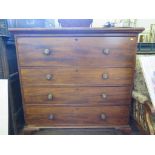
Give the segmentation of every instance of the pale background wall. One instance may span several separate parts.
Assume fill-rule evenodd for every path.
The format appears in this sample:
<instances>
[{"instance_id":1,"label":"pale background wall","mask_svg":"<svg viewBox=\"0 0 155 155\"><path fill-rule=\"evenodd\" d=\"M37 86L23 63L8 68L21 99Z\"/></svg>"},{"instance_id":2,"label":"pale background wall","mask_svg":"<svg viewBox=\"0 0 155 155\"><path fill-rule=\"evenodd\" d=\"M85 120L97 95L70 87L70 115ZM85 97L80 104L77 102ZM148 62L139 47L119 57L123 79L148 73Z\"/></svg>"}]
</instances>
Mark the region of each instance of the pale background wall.
<instances>
[{"instance_id":1,"label":"pale background wall","mask_svg":"<svg viewBox=\"0 0 155 155\"><path fill-rule=\"evenodd\" d=\"M8 80L2 79L0 79L0 135L8 135Z\"/></svg>"},{"instance_id":2,"label":"pale background wall","mask_svg":"<svg viewBox=\"0 0 155 155\"><path fill-rule=\"evenodd\" d=\"M150 25L151 24L155 24L155 19L140 19L136 21L138 22L137 23L136 26L139 27L146 27L144 28L149 29Z\"/></svg>"}]
</instances>

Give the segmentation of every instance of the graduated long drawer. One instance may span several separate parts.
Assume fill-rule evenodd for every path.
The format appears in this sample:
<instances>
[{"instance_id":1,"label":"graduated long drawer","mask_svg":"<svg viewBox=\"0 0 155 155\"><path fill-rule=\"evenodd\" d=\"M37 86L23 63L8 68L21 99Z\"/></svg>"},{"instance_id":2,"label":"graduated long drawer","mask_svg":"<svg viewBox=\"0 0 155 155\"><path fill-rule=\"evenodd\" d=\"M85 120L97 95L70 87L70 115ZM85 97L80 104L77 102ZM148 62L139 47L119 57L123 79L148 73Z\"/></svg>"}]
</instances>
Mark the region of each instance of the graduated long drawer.
<instances>
[{"instance_id":1,"label":"graduated long drawer","mask_svg":"<svg viewBox=\"0 0 155 155\"><path fill-rule=\"evenodd\" d=\"M23 85L38 85L36 86L43 85L87 85L91 86L95 85L106 86L129 85L131 85L133 77L133 69L131 68L102 68L104 67L96 68L90 68L82 67L84 68L76 67L72 68L66 67L59 67L43 68L39 67L37 68L21 68L21 78Z\"/></svg>"},{"instance_id":2,"label":"graduated long drawer","mask_svg":"<svg viewBox=\"0 0 155 155\"><path fill-rule=\"evenodd\" d=\"M52 87L24 87L23 90L24 96L24 100L25 104L40 104L45 105L47 104L61 106L59 105L74 106L83 106L88 105L86 106L107 105L126 105L130 103L131 97L131 88L129 87Z\"/></svg>"},{"instance_id":3,"label":"graduated long drawer","mask_svg":"<svg viewBox=\"0 0 155 155\"><path fill-rule=\"evenodd\" d=\"M59 126L65 127L69 126L71 127L80 126L84 127L84 126L88 127L91 126L95 127L96 126L102 126L100 127L107 126L122 125L126 125L128 124L129 114L129 110L128 106L112 106L92 107L62 107L42 106L25 106L26 121L26 125L30 125L42 127L44 126L55 127Z\"/></svg>"}]
</instances>

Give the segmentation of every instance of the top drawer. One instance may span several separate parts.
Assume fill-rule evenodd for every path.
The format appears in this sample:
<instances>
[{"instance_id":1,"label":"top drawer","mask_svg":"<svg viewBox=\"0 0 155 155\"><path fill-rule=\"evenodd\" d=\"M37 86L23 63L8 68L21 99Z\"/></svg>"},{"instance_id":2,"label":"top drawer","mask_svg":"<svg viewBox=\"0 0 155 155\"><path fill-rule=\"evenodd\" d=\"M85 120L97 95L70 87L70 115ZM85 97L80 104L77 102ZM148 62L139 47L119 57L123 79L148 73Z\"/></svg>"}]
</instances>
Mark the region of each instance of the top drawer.
<instances>
[{"instance_id":1,"label":"top drawer","mask_svg":"<svg viewBox=\"0 0 155 155\"><path fill-rule=\"evenodd\" d=\"M17 49L19 57L19 62L21 66L112 66L122 66L126 67L131 65L132 67L134 59L133 58L135 54L136 42L136 38L124 37L17 37Z\"/></svg>"}]
</instances>

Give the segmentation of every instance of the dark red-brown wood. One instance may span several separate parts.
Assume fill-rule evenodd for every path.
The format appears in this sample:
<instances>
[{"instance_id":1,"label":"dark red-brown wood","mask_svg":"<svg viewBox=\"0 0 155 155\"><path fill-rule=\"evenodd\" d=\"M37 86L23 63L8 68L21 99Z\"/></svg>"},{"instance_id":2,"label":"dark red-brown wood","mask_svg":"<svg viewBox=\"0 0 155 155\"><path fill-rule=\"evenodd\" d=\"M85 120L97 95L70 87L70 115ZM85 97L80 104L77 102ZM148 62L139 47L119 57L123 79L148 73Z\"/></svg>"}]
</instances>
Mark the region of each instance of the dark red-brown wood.
<instances>
[{"instance_id":1,"label":"dark red-brown wood","mask_svg":"<svg viewBox=\"0 0 155 155\"><path fill-rule=\"evenodd\" d=\"M62 105L71 106L75 106L79 105L80 106L84 106L105 105L120 105L129 104L130 102L130 98L129 93L130 95L130 88L126 87L72 87L52 87L54 88L46 87L24 87L23 90L25 98L25 104L40 104L44 105L48 104L53 105ZM47 95L51 94L52 98L49 99Z\"/></svg>"},{"instance_id":2,"label":"dark red-brown wood","mask_svg":"<svg viewBox=\"0 0 155 155\"><path fill-rule=\"evenodd\" d=\"M50 67L44 68L40 67L38 68L21 68L21 73L22 81L23 85L28 86L33 85L38 86L45 85L49 86L50 85L80 85L78 86L83 85L83 86L87 85L92 86L112 86L131 85L132 83L132 72L133 72L132 68L111 68L97 67L99 68L93 67Z\"/></svg>"},{"instance_id":3,"label":"dark red-brown wood","mask_svg":"<svg viewBox=\"0 0 155 155\"><path fill-rule=\"evenodd\" d=\"M128 106L114 106L94 107L67 107L63 106L59 107L39 106L26 106L26 113L27 119L26 117L26 122L28 125L39 126L66 126L93 126L97 126L114 125L112 126L119 125L124 125L128 124L129 110ZM104 113L105 117L103 120L101 117L102 113L103 115ZM54 117L50 118L51 114Z\"/></svg>"},{"instance_id":4,"label":"dark red-brown wood","mask_svg":"<svg viewBox=\"0 0 155 155\"><path fill-rule=\"evenodd\" d=\"M30 129L35 129L47 127L81 127L85 128L100 127L104 128L113 127L126 133L129 133L130 129L129 124L129 117L131 94L133 82L137 40L138 34L144 30L143 28L71 28L49 29L35 28L24 29L9 29L15 35L18 60L18 65L20 73L20 80L25 114L26 126Z\"/></svg>"},{"instance_id":5,"label":"dark red-brown wood","mask_svg":"<svg viewBox=\"0 0 155 155\"><path fill-rule=\"evenodd\" d=\"M135 43L136 39L134 36L132 41L130 37L21 37L17 39L17 48L19 52L19 62L21 66L65 66L69 67L76 66L98 66L96 67L103 66L129 66L133 66L133 62L134 58L135 50L133 46ZM47 48L50 52L50 55L45 55L44 52ZM109 54L104 54L104 50L109 50Z\"/></svg>"}]
</instances>

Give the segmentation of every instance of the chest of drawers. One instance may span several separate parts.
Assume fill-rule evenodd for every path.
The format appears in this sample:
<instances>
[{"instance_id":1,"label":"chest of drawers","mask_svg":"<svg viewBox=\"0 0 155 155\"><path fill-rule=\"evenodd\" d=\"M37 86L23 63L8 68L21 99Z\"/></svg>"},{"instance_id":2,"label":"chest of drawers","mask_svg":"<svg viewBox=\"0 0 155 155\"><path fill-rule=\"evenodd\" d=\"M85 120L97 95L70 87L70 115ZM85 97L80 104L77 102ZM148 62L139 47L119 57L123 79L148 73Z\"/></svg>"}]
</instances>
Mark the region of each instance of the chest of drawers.
<instances>
[{"instance_id":1,"label":"chest of drawers","mask_svg":"<svg viewBox=\"0 0 155 155\"><path fill-rule=\"evenodd\" d=\"M73 127L78 128L106 128L129 129L129 119L131 96L133 81L135 62L137 35L144 30L141 28L110 28L106 29L84 28L64 28L62 29L11 29L11 32L15 34L16 46L20 76L21 87L26 125L28 127L35 128L56 127L69 128Z\"/></svg>"}]
</instances>

